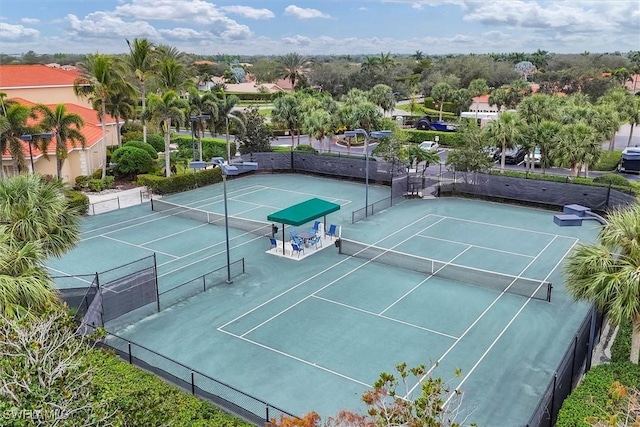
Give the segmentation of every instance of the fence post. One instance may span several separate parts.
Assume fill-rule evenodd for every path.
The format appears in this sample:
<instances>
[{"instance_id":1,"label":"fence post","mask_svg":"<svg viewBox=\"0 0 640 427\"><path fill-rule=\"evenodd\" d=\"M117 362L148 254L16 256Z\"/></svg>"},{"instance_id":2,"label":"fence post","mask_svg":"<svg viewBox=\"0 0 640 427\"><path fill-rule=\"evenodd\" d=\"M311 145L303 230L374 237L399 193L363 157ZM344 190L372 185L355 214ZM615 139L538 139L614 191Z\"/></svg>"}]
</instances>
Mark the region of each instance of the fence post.
<instances>
[{"instance_id":1,"label":"fence post","mask_svg":"<svg viewBox=\"0 0 640 427\"><path fill-rule=\"evenodd\" d=\"M206 284L205 275L202 276L203 284L203 292L207 291L206 290Z\"/></svg>"},{"instance_id":2,"label":"fence post","mask_svg":"<svg viewBox=\"0 0 640 427\"><path fill-rule=\"evenodd\" d=\"M573 380L575 371L576 354L578 343L578 334L576 334L574 338L574 346L572 359L571 372L570 392L573 391Z\"/></svg>"},{"instance_id":3,"label":"fence post","mask_svg":"<svg viewBox=\"0 0 640 427\"><path fill-rule=\"evenodd\" d=\"M140 196L140 204L144 203L143 202L143 196L142 191L141 189L139 194Z\"/></svg>"},{"instance_id":4,"label":"fence post","mask_svg":"<svg viewBox=\"0 0 640 427\"><path fill-rule=\"evenodd\" d=\"M549 410L550 423L549 424L550 426L554 424L553 419L554 421L554 410L556 387L557 373L554 373L553 382L553 389L551 399L551 404Z\"/></svg>"},{"instance_id":5,"label":"fence post","mask_svg":"<svg viewBox=\"0 0 640 427\"><path fill-rule=\"evenodd\" d=\"M154 267L155 291L156 290L157 311L159 312L160 310L160 302L159 289L158 282L157 267L157 263L156 254L154 251L153 255Z\"/></svg>"},{"instance_id":6,"label":"fence post","mask_svg":"<svg viewBox=\"0 0 640 427\"><path fill-rule=\"evenodd\" d=\"M132 357L131 344L132 343L128 342L128 358L129 364L132 364Z\"/></svg>"},{"instance_id":7,"label":"fence post","mask_svg":"<svg viewBox=\"0 0 640 427\"><path fill-rule=\"evenodd\" d=\"M117 196L118 209L121 209L120 200L120 196Z\"/></svg>"},{"instance_id":8,"label":"fence post","mask_svg":"<svg viewBox=\"0 0 640 427\"><path fill-rule=\"evenodd\" d=\"M195 388L194 373L195 372L191 371L191 387L192 395L195 395Z\"/></svg>"},{"instance_id":9,"label":"fence post","mask_svg":"<svg viewBox=\"0 0 640 427\"><path fill-rule=\"evenodd\" d=\"M92 203L90 206L91 206L92 215L95 215L95 204Z\"/></svg>"},{"instance_id":10,"label":"fence post","mask_svg":"<svg viewBox=\"0 0 640 427\"><path fill-rule=\"evenodd\" d=\"M270 419L269 416L269 407L270 406L266 405L266 420L264 420L268 423Z\"/></svg>"},{"instance_id":11,"label":"fence post","mask_svg":"<svg viewBox=\"0 0 640 427\"><path fill-rule=\"evenodd\" d=\"M611 183L609 183L605 204L605 206L609 207L610 196L611 188Z\"/></svg>"},{"instance_id":12,"label":"fence post","mask_svg":"<svg viewBox=\"0 0 640 427\"><path fill-rule=\"evenodd\" d=\"M591 366L593 349L595 344L596 327L596 323L597 311L595 306L592 307L590 326L589 340L586 359L585 364L585 373L589 371Z\"/></svg>"}]
</instances>

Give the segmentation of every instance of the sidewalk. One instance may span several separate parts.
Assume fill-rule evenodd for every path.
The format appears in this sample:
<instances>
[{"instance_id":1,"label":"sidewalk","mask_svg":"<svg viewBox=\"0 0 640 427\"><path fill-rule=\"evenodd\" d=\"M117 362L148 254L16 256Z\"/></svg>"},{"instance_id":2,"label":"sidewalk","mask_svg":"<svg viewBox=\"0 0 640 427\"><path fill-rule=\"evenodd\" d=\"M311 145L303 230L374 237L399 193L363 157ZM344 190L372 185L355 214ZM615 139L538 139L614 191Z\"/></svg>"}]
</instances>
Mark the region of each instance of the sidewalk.
<instances>
[{"instance_id":1,"label":"sidewalk","mask_svg":"<svg viewBox=\"0 0 640 427\"><path fill-rule=\"evenodd\" d=\"M89 199L89 206L88 215L95 215L123 208L138 205L150 201L150 193L146 187L137 187L126 190L110 190L99 194L85 193Z\"/></svg>"}]
</instances>

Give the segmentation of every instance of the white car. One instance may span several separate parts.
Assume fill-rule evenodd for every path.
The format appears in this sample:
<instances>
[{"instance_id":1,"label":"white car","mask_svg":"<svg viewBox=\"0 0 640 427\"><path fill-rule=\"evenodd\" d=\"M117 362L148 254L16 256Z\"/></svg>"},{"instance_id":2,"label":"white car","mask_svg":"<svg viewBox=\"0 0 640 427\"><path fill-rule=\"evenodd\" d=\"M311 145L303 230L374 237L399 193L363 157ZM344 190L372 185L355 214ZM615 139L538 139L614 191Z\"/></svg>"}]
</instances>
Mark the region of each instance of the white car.
<instances>
[{"instance_id":1,"label":"white car","mask_svg":"<svg viewBox=\"0 0 640 427\"><path fill-rule=\"evenodd\" d=\"M440 148L438 142L432 141L424 141L419 144L420 148L426 151L436 151Z\"/></svg>"},{"instance_id":2,"label":"white car","mask_svg":"<svg viewBox=\"0 0 640 427\"><path fill-rule=\"evenodd\" d=\"M541 166L541 153L540 148L536 147L533 152L534 153L528 153L525 159L525 165L527 161L531 161L533 163L534 167L538 167Z\"/></svg>"}]
</instances>

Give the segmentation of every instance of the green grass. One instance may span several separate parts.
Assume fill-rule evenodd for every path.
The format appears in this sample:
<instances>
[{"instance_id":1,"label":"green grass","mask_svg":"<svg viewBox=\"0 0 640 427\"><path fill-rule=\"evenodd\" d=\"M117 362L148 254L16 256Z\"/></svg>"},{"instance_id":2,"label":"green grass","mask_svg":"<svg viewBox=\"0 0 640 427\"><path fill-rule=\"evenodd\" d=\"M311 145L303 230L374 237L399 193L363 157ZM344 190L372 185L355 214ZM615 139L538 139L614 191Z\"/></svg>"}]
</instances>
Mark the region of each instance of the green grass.
<instances>
[{"instance_id":1,"label":"green grass","mask_svg":"<svg viewBox=\"0 0 640 427\"><path fill-rule=\"evenodd\" d=\"M622 152L618 150L615 150L611 152L607 151L603 151L601 155L600 159L596 165L591 169L598 171L611 171L615 170L617 166L620 162Z\"/></svg>"}]
</instances>

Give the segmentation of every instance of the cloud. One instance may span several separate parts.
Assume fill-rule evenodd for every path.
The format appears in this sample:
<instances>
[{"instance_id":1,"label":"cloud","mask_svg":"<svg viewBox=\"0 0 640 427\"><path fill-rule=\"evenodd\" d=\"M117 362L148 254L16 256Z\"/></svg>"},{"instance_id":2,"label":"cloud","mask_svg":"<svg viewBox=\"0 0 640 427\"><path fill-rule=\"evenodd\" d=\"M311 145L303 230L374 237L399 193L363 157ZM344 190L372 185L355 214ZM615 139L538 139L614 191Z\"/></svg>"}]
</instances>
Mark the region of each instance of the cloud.
<instances>
[{"instance_id":1,"label":"cloud","mask_svg":"<svg viewBox=\"0 0 640 427\"><path fill-rule=\"evenodd\" d=\"M33 39L41 33L39 31L31 28L27 28L21 25L14 25L2 22L0 22L0 40L7 41L23 41L26 39Z\"/></svg>"},{"instance_id":2,"label":"cloud","mask_svg":"<svg viewBox=\"0 0 640 427\"><path fill-rule=\"evenodd\" d=\"M35 24L40 23L40 19L34 18L28 18L26 17L21 19L21 22L29 24Z\"/></svg>"},{"instance_id":3,"label":"cloud","mask_svg":"<svg viewBox=\"0 0 640 427\"><path fill-rule=\"evenodd\" d=\"M167 40L172 41L182 41L205 40L214 38L214 36L211 32L207 31L197 31L190 28L174 28L172 29L161 29L157 31Z\"/></svg>"},{"instance_id":4,"label":"cloud","mask_svg":"<svg viewBox=\"0 0 640 427\"><path fill-rule=\"evenodd\" d=\"M308 8L303 8L293 5L288 5L285 9L283 14L293 16L299 19L327 18L330 18L330 16L316 9Z\"/></svg>"},{"instance_id":5,"label":"cloud","mask_svg":"<svg viewBox=\"0 0 640 427\"><path fill-rule=\"evenodd\" d=\"M283 37L282 40L286 43L297 46L307 46L311 45L312 41L309 37L298 35L291 37Z\"/></svg>"},{"instance_id":6,"label":"cloud","mask_svg":"<svg viewBox=\"0 0 640 427\"><path fill-rule=\"evenodd\" d=\"M220 9L226 12L234 14L240 15L247 18L259 20L264 19L270 19L275 17L274 13L268 9L264 8L260 9L247 6L241 6L238 5L234 6L229 6L221 7Z\"/></svg>"},{"instance_id":7,"label":"cloud","mask_svg":"<svg viewBox=\"0 0 640 427\"><path fill-rule=\"evenodd\" d=\"M145 21L124 22L121 18L104 12L94 12L81 19L72 14L68 14L66 18L69 24L68 34L79 37L104 38L143 37L147 37L154 38L158 36L157 30Z\"/></svg>"}]
</instances>

